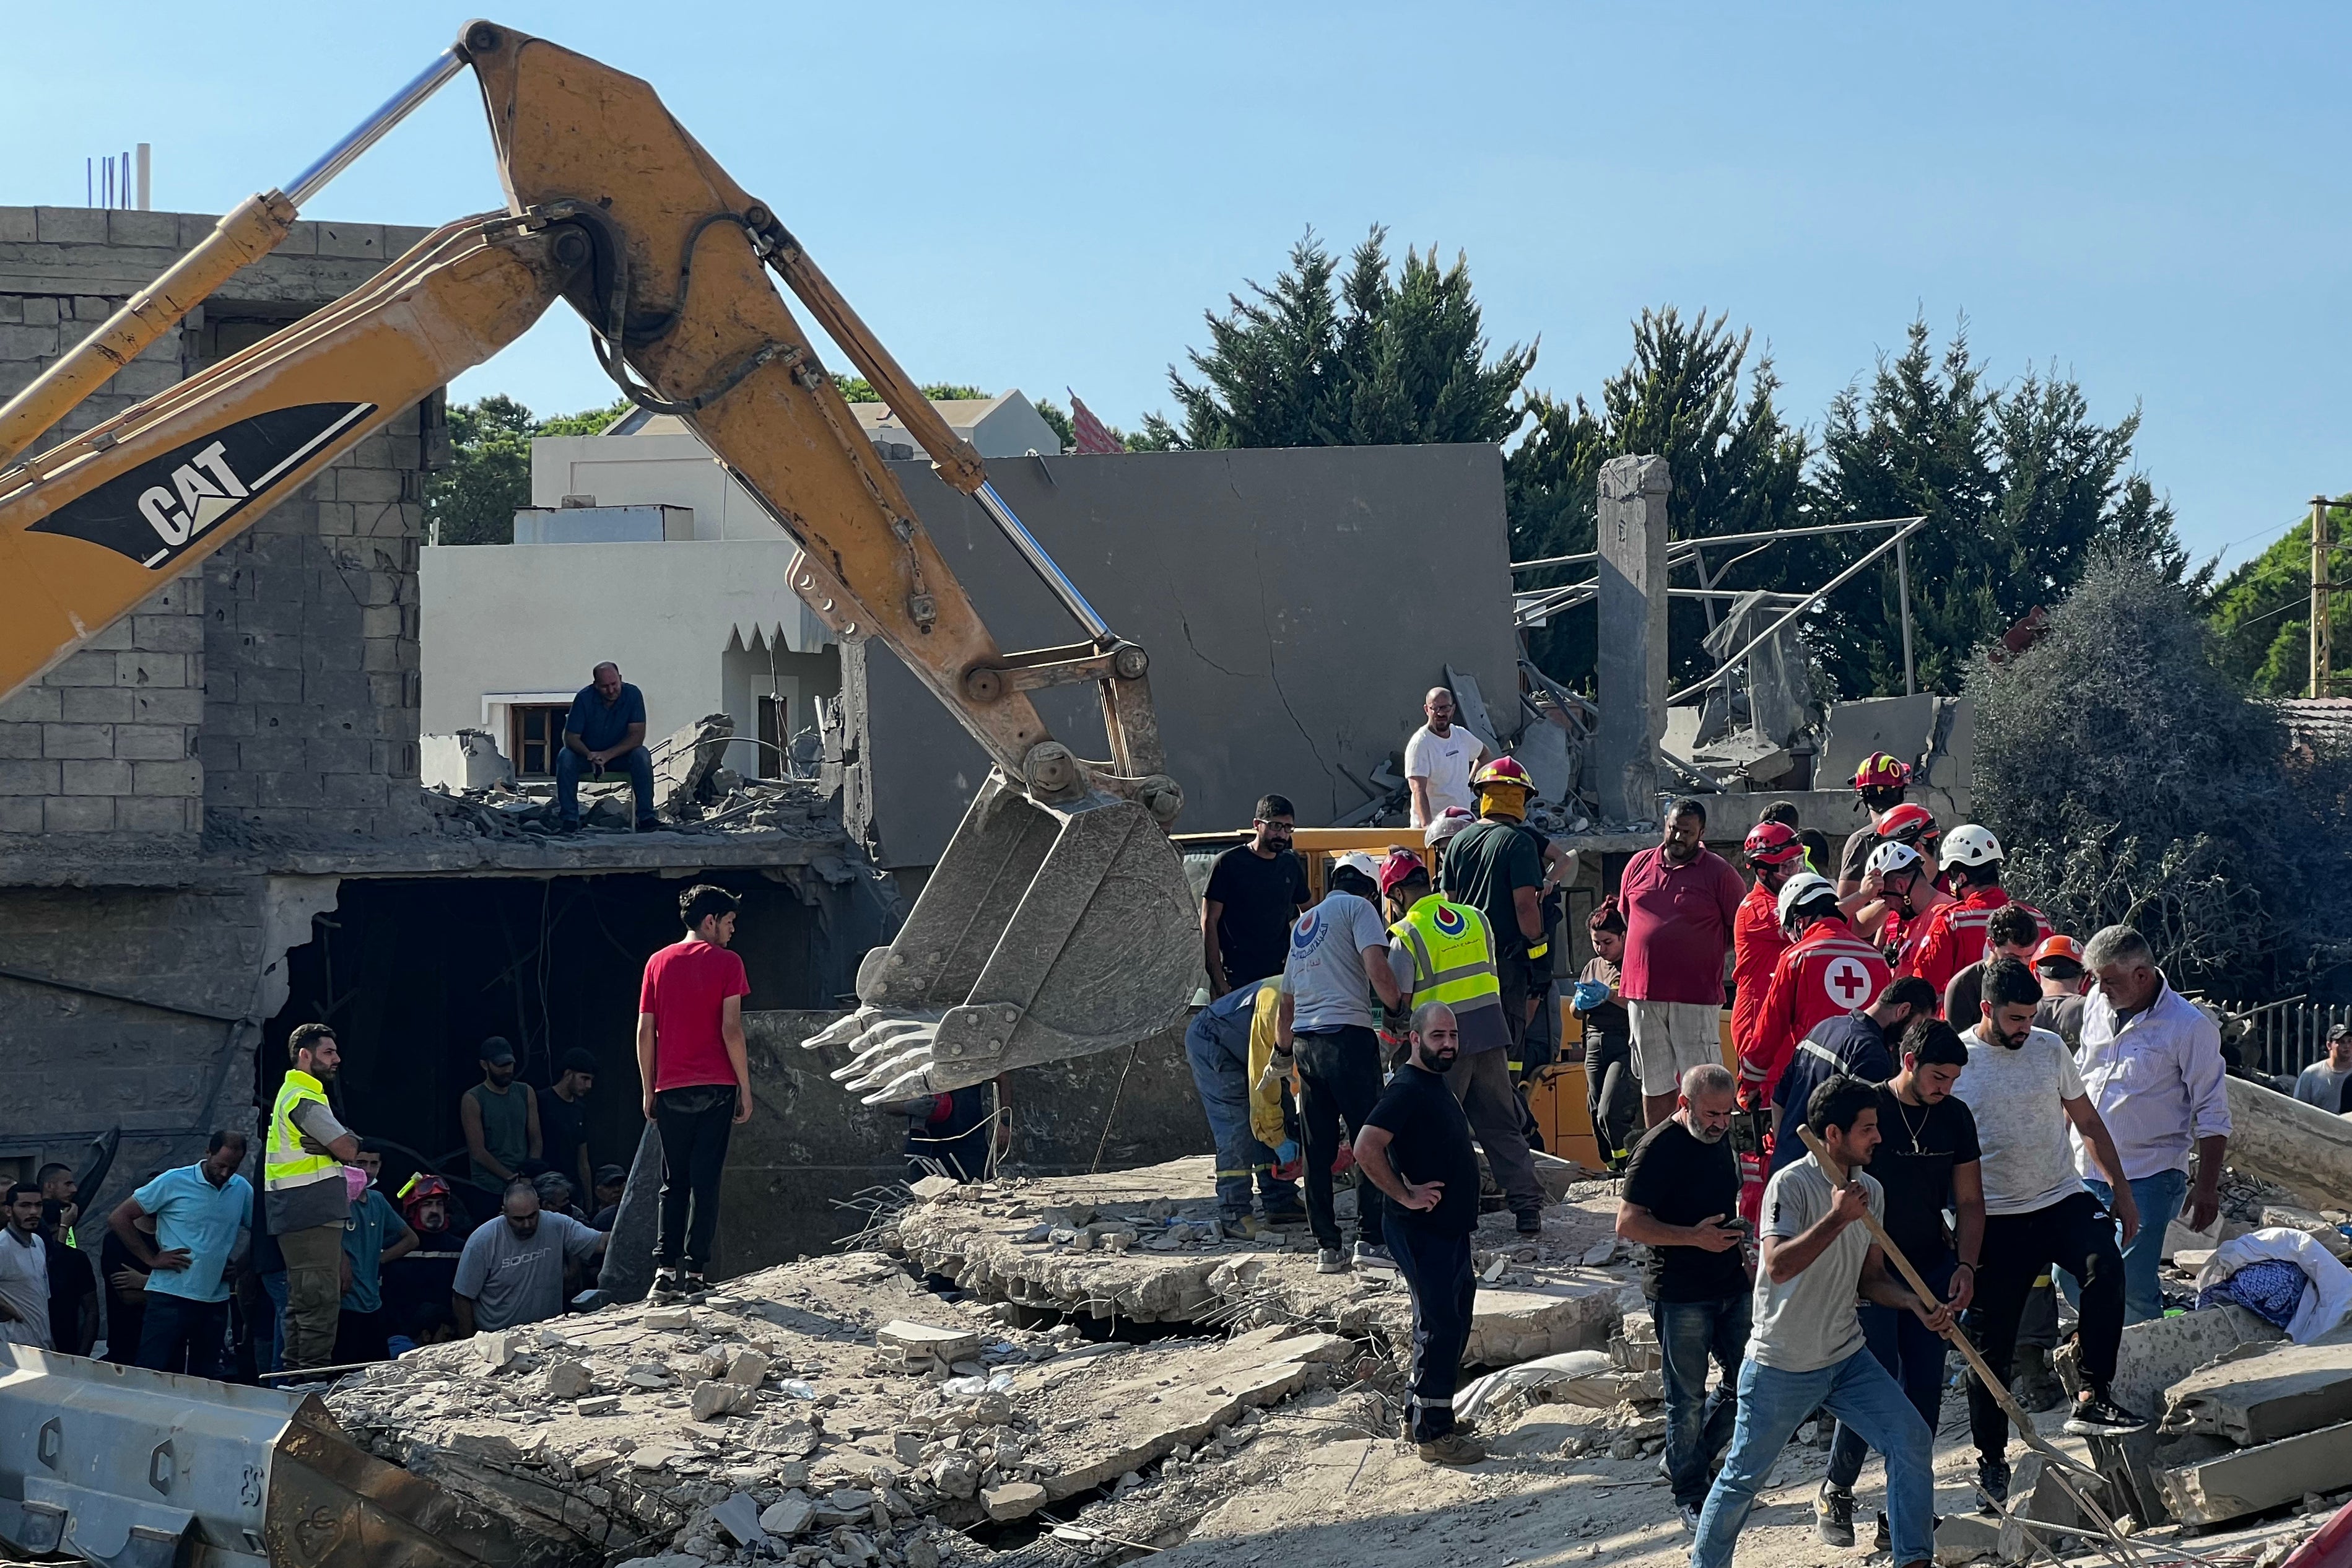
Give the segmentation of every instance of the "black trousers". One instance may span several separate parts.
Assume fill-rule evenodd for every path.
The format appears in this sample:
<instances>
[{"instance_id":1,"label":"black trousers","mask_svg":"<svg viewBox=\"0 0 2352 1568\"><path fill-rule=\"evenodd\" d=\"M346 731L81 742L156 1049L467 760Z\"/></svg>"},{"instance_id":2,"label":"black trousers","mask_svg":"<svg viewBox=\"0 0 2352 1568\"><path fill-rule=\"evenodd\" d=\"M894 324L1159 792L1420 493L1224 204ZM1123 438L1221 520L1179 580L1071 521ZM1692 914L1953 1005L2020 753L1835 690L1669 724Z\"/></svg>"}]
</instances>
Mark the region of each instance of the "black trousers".
<instances>
[{"instance_id":1,"label":"black trousers","mask_svg":"<svg viewBox=\"0 0 2352 1568\"><path fill-rule=\"evenodd\" d=\"M160 1292L149 1292L136 1363L145 1369L215 1379L227 1377L226 1341L229 1312L228 1301L201 1302Z\"/></svg>"},{"instance_id":2,"label":"black trousers","mask_svg":"<svg viewBox=\"0 0 2352 1568\"><path fill-rule=\"evenodd\" d=\"M737 1092L732 1085L666 1091L656 1095L656 1123L662 1144L664 1167L656 1266L699 1273L709 1261L718 1219L719 1188L731 1131ZM673 1109L673 1101L702 1107L689 1110Z\"/></svg>"},{"instance_id":3,"label":"black trousers","mask_svg":"<svg viewBox=\"0 0 2352 1568\"><path fill-rule=\"evenodd\" d=\"M1602 1035L1588 1027L1585 1037L1585 1062L1589 1115L1601 1157L1612 1169L1621 1168L1629 1154L1631 1144L1643 1131L1642 1105L1638 1069L1633 1060L1631 1037Z\"/></svg>"},{"instance_id":4,"label":"black trousers","mask_svg":"<svg viewBox=\"0 0 2352 1568\"><path fill-rule=\"evenodd\" d=\"M2078 1328L2083 1376L2087 1384L2105 1390L2116 1373L2125 1312L2123 1267L2114 1222L2092 1194L2080 1191L2047 1207L2024 1214L1987 1215L1982 1246L1982 1265L1968 1324L1988 1365L2005 1388L2011 1374L2020 1320L2035 1281L2057 1264L2083 1281ZM2004 1458L2010 1433L2009 1419L1979 1381L1971 1378L1969 1392L1971 1431L1980 1456Z\"/></svg>"},{"instance_id":5,"label":"black trousers","mask_svg":"<svg viewBox=\"0 0 2352 1568\"><path fill-rule=\"evenodd\" d=\"M1472 1323L1476 1289L1471 1235L1443 1232L1387 1208L1385 1236L1399 1271L1408 1285L1413 1307L1412 1396L1407 1416L1409 1438L1416 1443L1438 1440L1454 1429L1453 1401Z\"/></svg>"},{"instance_id":6,"label":"black trousers","mask_svg":"<svg viewBox=\"0 0 2352 1568\"><path fill-rule=\"evenodd\" d=\"M1349 1026L1334 1031L1294 1034L1294 1053L1301 1083L1300 1115L1304 1150L1304 1186L1310 1227L1320 1247L1336 1249L1342 1244L1333 1207L1332 1163L1339 1147L1343 1121L1351 1141L1379 1100L1382 1086L1378 1037L1369 1027ZM1373 1246L1382 1243L1384 1198L1367 1178L1357 1180L1359 1238Z\"/></svg>"}]
</instances>

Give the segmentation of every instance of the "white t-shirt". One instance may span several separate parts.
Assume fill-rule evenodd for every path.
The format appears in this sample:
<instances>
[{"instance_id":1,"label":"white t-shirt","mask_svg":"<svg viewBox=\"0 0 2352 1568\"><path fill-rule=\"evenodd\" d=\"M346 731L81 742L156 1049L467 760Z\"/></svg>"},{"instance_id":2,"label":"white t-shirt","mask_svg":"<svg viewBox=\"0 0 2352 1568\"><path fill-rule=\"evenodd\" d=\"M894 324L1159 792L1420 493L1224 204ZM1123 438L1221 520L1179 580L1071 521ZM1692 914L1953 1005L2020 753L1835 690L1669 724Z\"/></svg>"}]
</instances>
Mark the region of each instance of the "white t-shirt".
<instances>
[{"instance_id":1,"label":"white t-shirt","mask_svg":"<svg viewBox=\"0 0 2352 1568\"><path fill-rule=\"evenodd\" d=\"M1366 949L1386 950L1390 936L1372 903L1359 895L1336 890L1299 916L1291 928L1280 991L1294 999L1294 1032L1327 1032L1352 1026L1369 1028L1374 1026L1370 979L1362 958Z\"/></svg>"},{"instance_id":2,"label":"white t-shirt","mask_svg":"<svg viewBox=\"0 0 2352 1568\"><path fill-rule=\"evenodd\" d=\"M1433 818L1453 805L1474 810L1476 804L1469 782L1482 742L1457 721L1444 737L1434 735L1425 724L1410 737L1405 752L1405 773L1408 779L1426 779L1430 812Z\"/></svg>"},{"instance_id":3,"label":"white t-shirt","mask_svg":"<svg viewBox=\"0 0 2352 1568\"><path fill-rule=\"evenodd\" d=\"M1773 1282L1769 1268L1758 1268L1751 1303L1753 1324L1748 1352L1765 1366L1791 1373L1811 1372L1833 1365L1865 1347L1855 1304L1861 1274L1872 1240L1868 1227L1857 1223L1843 1229L1811 1265L1786 1281ZM1773 1174L1764 1194L1765 1237L1784 1240L1795 1239L1821 1221L1836 1203L1836 1189L1815 1158L1803 1157ZM1859 1175L1871 1215L1884 1223L1885 1192L1876 1179L1863 1172Z\"/></svg>"},{"instance_id":4,"label":"white t-shirt","mask_svg":"<svg viewBox=\"0 0 2352 1568\"><path fill-rule=\"evenodd\" d=\"M1980 1168L1986 1211L1993 1215L2023 1214L2046 1208L2085 1188L2077 1173L2069 1137L2071 1125L2060 1101L2085 1097L2085 1086L2073 1057L2055 1032L2031 1029L2024 1044L2015 1050L1983 1040L1979 1027L1962 1033L1970 1058L1951 1090L1974 1114L1981 1153Z\"/></svg>"},{"instance_id":5,"label":"white t-shirt","mask_svg":"<svg viewBox=\"0 0 2352 1568\"><path fill-rule=\"evenodd\" d=\"M0 1300L5 1300L16 1314L12 1321L0 1321L0 1342L28 1345L46 1350L51 1348L48 1304L50 1285L47 1262L47 1249L37 1233L28 1244L20 1243L13 1232L0 1229Z\"/></svg>"}]
</instances>

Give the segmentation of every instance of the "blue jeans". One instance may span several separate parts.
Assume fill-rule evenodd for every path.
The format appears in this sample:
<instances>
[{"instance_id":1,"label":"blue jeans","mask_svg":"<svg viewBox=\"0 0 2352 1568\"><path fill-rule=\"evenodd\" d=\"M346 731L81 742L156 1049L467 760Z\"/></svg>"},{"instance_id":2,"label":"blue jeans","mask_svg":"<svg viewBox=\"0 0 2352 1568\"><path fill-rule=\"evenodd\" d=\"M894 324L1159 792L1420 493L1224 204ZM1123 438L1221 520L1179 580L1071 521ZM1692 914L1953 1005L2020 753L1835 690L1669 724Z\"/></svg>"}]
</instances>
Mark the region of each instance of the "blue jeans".
<instances>
[{"instance_id":1,"label":"blue jeans","mask_svg":"<svg viewBox=\"0 0 2352 1568\"><path fill-rule=\"evenodd\" d=\"M1893 1564L1900 1568L1933 1558L1932 1432L1898 1385L1865 1347L1829 1366L1803 1373L1776 1370L1750 1359L1742 1367L1738 1384L1738 1415L1729 1453L1705 1502L1691 1560L1692 1568L1729 1568L1736 1539L1754 1504L1755 1495L1797 1428L1817 1408L1825 1408L1885 1458Z\"/></svg>"},{"instance_id":2,"label":"blue jeans","mask_svg":"<svg viewBox=\"0 0 2352 1568\"><path fill-rule=\"evenodd\" d=\"M204 1302L150 1289L147 1299L137 1365L151 1370L222 1380L229 1375L226 1348L229 1310L228 1300Z\"/></svg>"},{"instance_id":3,"label":"blue jeans","mask_svg":"<svg viewBox=\"0 0 2352 1568\"><path fill-rule=\"evenodd\" d=\"M289 1293L289 1276L283 1268L260 1276L260 1282L271 1306L266 1323L256 1325L255 1343L257 1372L275 1372L282 1370L284 1343L283 1319Z\"/></svg>"},{"instance_id":4,"label":"blue jeans","mask_svg":"<svg viewBox=\"0 0 2352 1568\"><path fill-rule=\"evenodd\" d=\"M1864 1303L1857 1309L1868 1350L1895 1379L1933 1433L1940 1413L1948 1341L1929 1329L1911 1310ZM1835 1429L1827 1474L1830 1483L1850 1492L1864 1461L1868 1447L1862 1435L1842 1421ZM1930 1261L1922 1270L1923 1279L1941 1298L1957 1268L1956 1259L1948 1253L1940 1261Z\"/></svg>"},{"instance_id":5,"label":"blue jeans","mask_svg":"<svg viewBox=\"0 0 2352 1568\"><path fill-rule=\"evenodd\" d=\"M2163 1241L2169 1224L2182 1210L2189 1182L2187 1172L2166 1171L2128 1182L2141 1224L2131 1244L2121 1248L2125 1292L2126 1326L2160 1318L2165 1308L2158 1279ZM2070 1274L2060 1268L2053 1273L2071 1305L2079 1306L2079 1282ZM2085 1177L2084 1184L2104 1207L2111 1207L2113 1193L2108 1183Z\"/></svg>"},{"instance_id":6,"label":"blue jeans","mask_svg":"<svg viewBox=\"0 0 2352 1568\"><path fill-rule=\"evenodd\" d=\"M606 764L607 773L625 769L633 787L636 825L642 828L656 822L653 769L648 750L641 744ZM563 824L577 825L581 816L578 795L580 779L594 771L585 757L565 746L558 752L555 765L559 816Z\"/></svg>"},{"instance_id":7,"label":"blue jeans","mask_svg":"<svg viewBox=\"0 0 2352 1568\"><path fill-rule=\"evenodd\" d=\"M1230 1032L1210 1028L1211 1015L1199 1014L1186 1032L1185 1047L1193 1079L1216 1148L1216 1191L1221 1212L1229 1219L1244 1218L1251 1213L1254 1175L1269 1215L1298 1214L1302 1210L1297 1184L1273 1175L1274 1154L1252 1132L1249 1116L1249 1083L1245 1031L1239 1057L1223 1037Z\"/></svg>"},{"instance_id":8,"label":"blue jeans","mask_svg":"<svg viewBox=\"0 0 2352 1568\"><path fill-rule=\"evenodd\" d=\"M1746 1292L1713 1301L1649 1303L1661 1348L1667 1429L1664 1457L1675 1500L1679 1505L1698 1506L1706 1495L1709 1467L1730 1442L1738 1408L1737 1386L1750 1330L1752 1301ZM1711 1396L1706 1388L1710 1361L1720 1366L1722 1376Z\"/></svg>"}]
</instances>

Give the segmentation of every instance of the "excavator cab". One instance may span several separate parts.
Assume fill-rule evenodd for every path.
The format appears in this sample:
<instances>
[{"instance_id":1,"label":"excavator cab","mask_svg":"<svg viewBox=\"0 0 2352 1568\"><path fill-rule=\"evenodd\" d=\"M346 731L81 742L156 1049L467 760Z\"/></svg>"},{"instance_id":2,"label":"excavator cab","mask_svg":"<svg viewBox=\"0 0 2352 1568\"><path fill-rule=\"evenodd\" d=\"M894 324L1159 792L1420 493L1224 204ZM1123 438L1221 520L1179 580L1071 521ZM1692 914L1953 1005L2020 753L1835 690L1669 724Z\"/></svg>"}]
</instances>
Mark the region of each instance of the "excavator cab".
<instances>
[{"instance_id":1,"label":"excavator cab","mask_svg":"<svg viewBox=\"0 0 2352 1568\"><path fill-rule=\"evenodd\" d=\"M861 964L858 1011L812 1043L854 1047L838 1077L877 1102L983 1081L1010 1068L1128 1045L1182 1021L1197 973L1194 902L1168 833L1183 796L1163 768L1143 648L1114 634L994 490L974 449L954 435L771 209L742 190L638 79L537 37L477 20L444 55L285 188L263 192L0 410L0 696L73 652L407 406L515 340L559 297L582 314L600 366L639 405L679 416L799 545L791 584L843 640L881 637L986 748L994 768L897 938ZM509 208L445 226L361 290L88 432L17 461L69 409L289 230L300 205L435 90L469 68L482 91ZM1034 651L1002 650L846 404L770 274L783 283L927 450L943 479L977 502L1078 624L1084 641ZM1083 762L1052 736L1028 694L1048 686L1097 685L1113 756Z\"/></svg>"}]
</instances>

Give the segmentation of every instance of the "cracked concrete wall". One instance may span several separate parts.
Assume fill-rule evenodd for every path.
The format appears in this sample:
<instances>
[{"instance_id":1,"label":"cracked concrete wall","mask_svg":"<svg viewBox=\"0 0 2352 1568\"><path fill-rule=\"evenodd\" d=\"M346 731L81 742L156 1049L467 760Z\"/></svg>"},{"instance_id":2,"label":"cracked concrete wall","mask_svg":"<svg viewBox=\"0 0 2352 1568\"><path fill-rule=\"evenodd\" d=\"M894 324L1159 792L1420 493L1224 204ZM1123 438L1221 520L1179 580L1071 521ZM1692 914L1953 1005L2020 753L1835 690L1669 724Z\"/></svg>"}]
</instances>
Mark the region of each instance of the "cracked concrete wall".
<instances>
[{"instance_id":1,"label":"cracked concrete wall","mask_svg":"<svg viewBox=\"0 0 2352 1568\"><path fill-rule=\"evenodd\" d=\"M1369 777L1421 723L1420 700L1449 664L1475 674L1497 721L1515 730L1517 672L1499 447L1459 445L1236 450L1000 459L990 467L994 485L1114 630L1145 646L1170 772L1187 791L1181 831L1245 826L1257 796L1271 790L1292 798L1302 825L1326 825L1372 797ZM848 744L866 777L844 795L848 821L893 868L934 865L989 768L982 749L893 656L870 644L845 651L845 692L856 701ZM1083 635L979 510L919 462L892 465L943 553L1008 651L1069 644ZM1089 685L1036 693L1046 721L1083 757L1109 755L1095 690Z\"/></svg>"}]
</instances>

